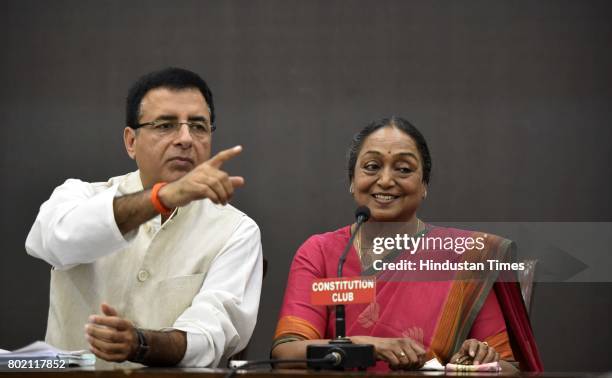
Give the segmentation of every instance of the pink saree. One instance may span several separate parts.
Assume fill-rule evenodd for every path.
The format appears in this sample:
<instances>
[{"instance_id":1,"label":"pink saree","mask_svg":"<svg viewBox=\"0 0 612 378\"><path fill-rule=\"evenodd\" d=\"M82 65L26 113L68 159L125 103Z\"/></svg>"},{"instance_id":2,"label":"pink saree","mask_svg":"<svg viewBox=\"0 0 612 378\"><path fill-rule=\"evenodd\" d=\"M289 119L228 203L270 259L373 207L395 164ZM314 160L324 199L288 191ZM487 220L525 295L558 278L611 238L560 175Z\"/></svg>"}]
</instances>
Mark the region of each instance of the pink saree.
<instances>
[{"instance_id":1,"label":"pink saree","mask_svg":"<svg viewBox=\"0 0 612 378\"><path fill-rule=\"evenodd\" d=\"M499 352L502 359L518 361L523 371L542 371L542 367L518 284L513 282L473 281L438 281L426 282L385 279L385 273L378 273L377 278L376 301L369 304L352 304L346 306L346 333L348 337L360 335L395 338L410 337L425 346L429 356L435 356L445 364L467 338L473 338L487 342ZM310 300L310 288L314 279L336 277L338 259L350 236L350 226L335 231L312 236L297 251L290 270L283 304L274 338L274 346L289 341L299 339L328 339L334 337L334 315L331 307L311 305ZM357 252L351 247L344 268L344 276L362 276L362 266ZM476 234L469 231L430 226L427 236L458 237ZM507 240L490 235L489 241L497 248L509 244ZM374 370L388 370L387 363L379 362Z\"/></svg>"}]
</instances>

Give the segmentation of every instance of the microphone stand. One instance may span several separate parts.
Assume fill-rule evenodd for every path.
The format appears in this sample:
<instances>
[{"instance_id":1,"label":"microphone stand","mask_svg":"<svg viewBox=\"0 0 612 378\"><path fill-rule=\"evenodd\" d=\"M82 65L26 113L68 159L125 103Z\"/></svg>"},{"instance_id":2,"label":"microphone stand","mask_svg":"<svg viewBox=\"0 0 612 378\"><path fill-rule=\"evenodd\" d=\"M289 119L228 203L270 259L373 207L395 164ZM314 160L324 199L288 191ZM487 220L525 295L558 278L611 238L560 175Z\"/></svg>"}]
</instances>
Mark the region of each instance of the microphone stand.
<instances>
[{"instance_id":1,"label":"microphone stand","mask_svg":"<svg viewBox=\"0 0 612 378\"><path fill-rule=\"evenodd\" d=\"M343 303L336 305L336 337L327 344L311 345L307 345L307 359L320 359L306 364L309 367L317 370L324 369L342 370L349 369L354 369L365 370L369 367L375 365L374 346L370 344L354 344L350 339L346 337L346 330L345 307ZM338 278L342 278L343 267L349 250L360 228L369 219L369 211L366 207L368 211L364 214L360 214L358 209L356 226L339 260L337 274ZM333 357L326 361L321 359L328 357Z\"/></svg>"}]
</instances>

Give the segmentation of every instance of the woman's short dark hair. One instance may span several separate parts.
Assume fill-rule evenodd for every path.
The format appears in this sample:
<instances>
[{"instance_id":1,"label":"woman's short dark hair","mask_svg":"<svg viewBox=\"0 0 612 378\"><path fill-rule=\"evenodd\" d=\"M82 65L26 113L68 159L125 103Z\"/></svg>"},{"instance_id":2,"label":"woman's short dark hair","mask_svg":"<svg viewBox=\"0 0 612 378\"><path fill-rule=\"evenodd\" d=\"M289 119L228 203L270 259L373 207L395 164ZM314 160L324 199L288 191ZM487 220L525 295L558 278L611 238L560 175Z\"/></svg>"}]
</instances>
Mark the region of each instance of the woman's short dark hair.
<instances>
[{"instance_id":1,"label":"woman's short dark hair","mask_svg":"<svg viewBox=\"0 0 612 378\"><path fill-rule=\"evenodd\" d=\"M166 88L174 90L181 90L193 88L199 89L203 96L209 108L211 117L211 124L214 124L215 118L214 106L212 93L207 84L199 75L191 71L185 69L172 67L167 68L149 73L139 78L129 89L126 104L126 125L134 129L138 127L140 116L140 108L143 97L151 90L158 88Z\"/></svg>"},{"instance_id":2,"label":"woman's short dark hair","mask_svg":"<svg viewBox=\"0 0 612 378\"><path fill-rule=\"evenodd\" d=\"M423 180L427 185L429 182L432 164L430 153L425 139L419 130L404 118L392 116L394 117L380 119L369 124L356 134L354 136L348 152L348 170L349 180L353 181L357 158L365 140L369 135L382 128L387 127L394 127L411 137L415 142L422 159Z\"/></svg>"}]
</instances>

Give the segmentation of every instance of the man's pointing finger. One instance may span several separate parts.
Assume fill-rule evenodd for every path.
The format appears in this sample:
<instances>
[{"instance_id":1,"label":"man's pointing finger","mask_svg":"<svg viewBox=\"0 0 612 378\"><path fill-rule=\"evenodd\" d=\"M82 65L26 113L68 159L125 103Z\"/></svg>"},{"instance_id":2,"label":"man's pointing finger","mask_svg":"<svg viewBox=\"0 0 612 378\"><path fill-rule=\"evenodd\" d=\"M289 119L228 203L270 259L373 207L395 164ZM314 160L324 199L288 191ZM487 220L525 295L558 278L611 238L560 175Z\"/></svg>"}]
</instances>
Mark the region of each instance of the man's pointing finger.
<instances>
[{"instance_id":1,"label":"man's pointing finger","mask_svg":"<svg viewBox=\"0 0 612 378\"><path fill-rule=\"evenodd\" d=\"M240 154L242 150L242 146L239 145L232 148L221 151L218 153L207 162L216 168L220 168L223 163L231 159Z\"/></svg>"}]
</instances>

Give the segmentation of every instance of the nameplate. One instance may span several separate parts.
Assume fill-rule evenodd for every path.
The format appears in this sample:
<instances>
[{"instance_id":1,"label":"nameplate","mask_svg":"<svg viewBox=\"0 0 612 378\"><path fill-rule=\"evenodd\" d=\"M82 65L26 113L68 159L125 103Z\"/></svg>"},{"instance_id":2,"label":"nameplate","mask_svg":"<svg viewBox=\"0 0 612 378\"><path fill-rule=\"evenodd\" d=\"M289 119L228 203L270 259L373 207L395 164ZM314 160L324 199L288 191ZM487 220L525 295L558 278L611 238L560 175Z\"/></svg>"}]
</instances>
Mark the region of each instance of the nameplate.
<instances>
[{"instance_id":1,"label":"nameplate","mask_svg":"<svg viewBox=\"0 0 612 378\"><path fill-rule=\"evenodd\" d=\"M376 280L374 276L366 277L349 277L320 279L314 280L311 287L311 303L314 305L328 305L347 304L370 303L375 301L376 289Z\"/></svg>"}]
</instances>

